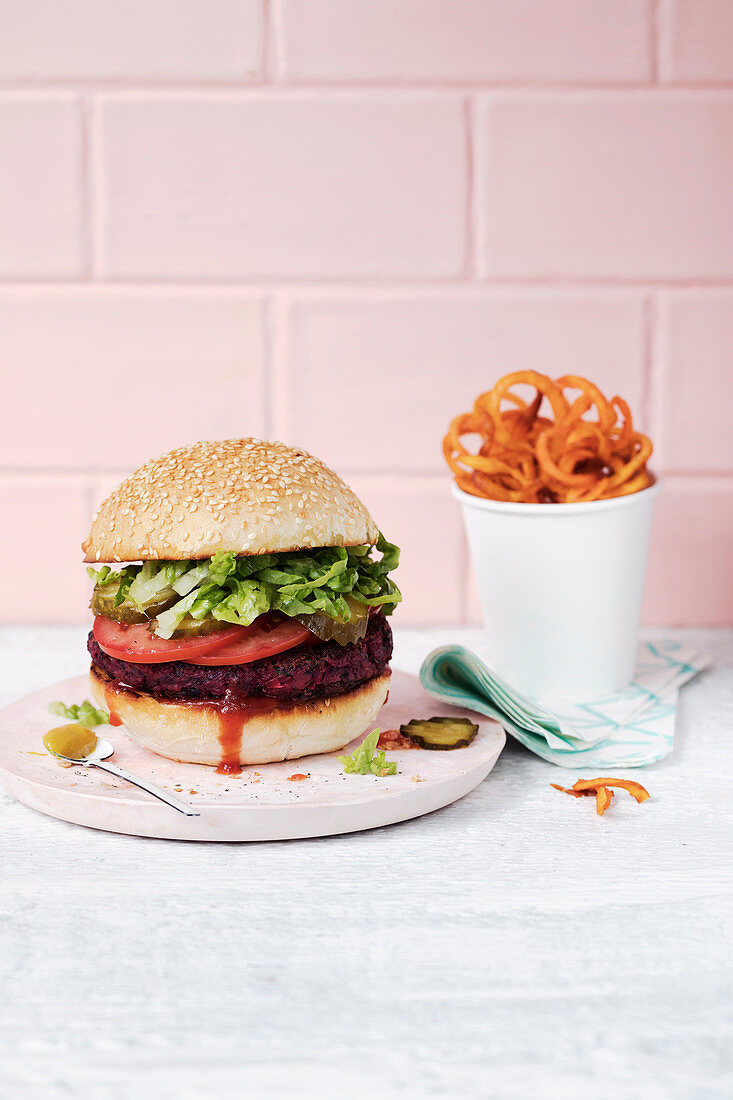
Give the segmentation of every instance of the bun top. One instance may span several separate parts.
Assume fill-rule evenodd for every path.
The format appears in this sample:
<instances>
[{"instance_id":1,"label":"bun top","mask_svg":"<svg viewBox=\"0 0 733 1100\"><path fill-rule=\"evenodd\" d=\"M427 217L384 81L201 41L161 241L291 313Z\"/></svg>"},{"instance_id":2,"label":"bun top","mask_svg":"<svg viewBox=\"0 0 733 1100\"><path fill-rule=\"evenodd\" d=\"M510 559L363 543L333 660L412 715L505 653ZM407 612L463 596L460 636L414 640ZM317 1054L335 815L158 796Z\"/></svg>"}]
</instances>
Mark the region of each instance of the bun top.
<instances>
[{"instance_id":1,"label":"bun top","mask_svg":"<svg viewBox=\"0 0 733 1100\"><path fill-rule=\"evenodd\" d=\"M106 499L93 519L89 535L82 545L87 563L210 558L216 551L233 551L240 556L330 546L374 544L379 534L375 522L354 493L329 467L305 451L276 442L247 438L223 441L200 442L174 450L141 466Z\"/></svg>"}]
</instances>

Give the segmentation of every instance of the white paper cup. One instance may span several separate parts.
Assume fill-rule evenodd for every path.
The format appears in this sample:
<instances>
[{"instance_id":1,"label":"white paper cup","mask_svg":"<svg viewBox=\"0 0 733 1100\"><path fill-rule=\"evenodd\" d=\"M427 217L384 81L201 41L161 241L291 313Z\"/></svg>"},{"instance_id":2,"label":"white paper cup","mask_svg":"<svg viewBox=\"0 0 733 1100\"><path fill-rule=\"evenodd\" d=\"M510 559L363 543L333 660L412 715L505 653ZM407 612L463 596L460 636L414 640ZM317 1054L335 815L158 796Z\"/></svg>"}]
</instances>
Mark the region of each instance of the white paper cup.
<instances>
[{"instance_id":1,"label":"white paper cup","mask_svg":"<svg viewBox=\"0 0 733 1100\"><path fill-rule=\"evenodd\" d=\"M653 504L660 485L656 482L644 491L604 501L567 504L529 504L500 502L472 496L453 486L454 494L461 503L483 611L485 638L483 653L494 670L511 685L535 699L580 701L613 692L629 684L634 667Z\"/></svg>"}]
</instances>

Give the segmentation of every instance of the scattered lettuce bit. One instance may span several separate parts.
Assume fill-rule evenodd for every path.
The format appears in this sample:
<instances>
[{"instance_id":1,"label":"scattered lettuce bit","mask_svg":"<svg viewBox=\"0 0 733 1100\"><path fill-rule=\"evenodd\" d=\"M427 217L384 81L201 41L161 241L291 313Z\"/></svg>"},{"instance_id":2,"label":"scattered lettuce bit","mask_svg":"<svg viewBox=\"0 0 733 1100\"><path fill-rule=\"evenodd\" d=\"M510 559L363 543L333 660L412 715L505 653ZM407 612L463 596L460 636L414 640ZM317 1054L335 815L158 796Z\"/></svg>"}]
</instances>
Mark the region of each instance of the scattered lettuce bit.
<instances>
[{"instance_id":1,"label":"scattered lettuce bit","mask_svg":"<svg viewBox=\"0 0 733 1100\"><path fill-rule=\"evenodd\" d=\"M364 775L371 774L381 777L396 774L397 768L396 762L387 762L384 750L376 748L381 730L375 729L358 747L353 754L338 756L339 762L343 764L345 773L351 773Z\"/></svg>"},{"instance_id":2,"label":"scattered lettuce bit","mask_svg":"<svg viewBox=\"0 0 733 1100\"><path fill-rule=\"evenodd\" d=\"M68 706L59 701L50 702L48 708L50 713L64 717L70 721L85 726L96 726L110 723L109 713L94 707L90 701L84 700L81 704Z\"/></svg>"},{"instance_id":3,"label":"scattered lettuce bit","mask_svg":"<svg viewBox=\"0 0 733 1100\"><path fill-rule=\"evenodd\" d=\"M389 615L401 598L400 591L388 575L399 563L400 550L380 535L376 547L379 558L372 558L372 546L336 547L239 557L233 552L220 552L205 561L151 561L114 571L105 566L98 570L87 570L98 586L119 585L115 598L115 607L126 601L142 613L153 603L163 600L171 603L157 618L155 633L162 638L170 638L186 615L200 621L210 617L226 623L248 626L259 616L273 609L291 617L320 613L348 623L352 616L345 595L370 607L379 607Z\"/></svg>"}]
</instances>

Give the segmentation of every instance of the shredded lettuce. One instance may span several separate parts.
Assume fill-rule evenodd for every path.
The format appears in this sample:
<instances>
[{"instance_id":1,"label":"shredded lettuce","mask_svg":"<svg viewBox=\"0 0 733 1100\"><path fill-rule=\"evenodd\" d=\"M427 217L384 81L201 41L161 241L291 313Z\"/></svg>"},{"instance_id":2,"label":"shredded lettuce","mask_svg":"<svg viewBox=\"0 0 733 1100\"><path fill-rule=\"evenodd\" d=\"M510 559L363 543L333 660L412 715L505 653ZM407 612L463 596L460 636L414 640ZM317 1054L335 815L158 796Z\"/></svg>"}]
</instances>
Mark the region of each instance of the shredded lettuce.
<instances>
[{"instance_id":1,"label":"shredded lettuce","mask_svg":"<svg viewBox=\"0 0 733 1100\"><path fill-rule=\"evenodd\" d=\"M109 713L94 707L90 701L85 700L80 704L67 705L60 701L54 701L50 703L48 708L50 713L64 717L73 722L78 723L83 726L96 726L110 723Z\"/></svg>"},{"instance_id":2,"label":"shredded lettuce","mask_svg":"<svg viewBox=\"0 0 733 1100\"><path fill-rule=\"evenodd\" d=\"M371 546L336 547L239 557L233 552L220 552L205 561L151 561L114 571L105 566L98 570L88 569L97 587L118 583L114 606L127 602L141 613L161 599L166 610L157 614L155 633L162 638L170 638L187 615L198 621L211 617L222 622L248 626L259 616L273 609L292 617L318 613L347 623L352 617L345 595L369 607L380 607L388 615L402 598L399 590L388 574L398 567L400 550L380 535L375 549L381 557L373 558Z\"/></svg>"},{"instance_id":3,"label":"shredded lettuce","mask_svg":"<svg viewBox=\"0 0 733 1100\"><path fill-rule=\"evenodd\" d=\"M87 567L87 573L91 579L95 582L95 586L100 587L108 583L117 579L121 574L105 564L99 570L92 567Z\"/></svg>"},{"instance_id":4,"label":"shredded lettuce","mask_svg":"<svg viewBox=\"0 0 733 1100\"><path fill-rule=\"evenodd\" d=\"M191 564L187 561L164 562L146 561L130 584L128 595L133 604L141 608L157 599L167 590L172 589Z\"/></svg>"},{"instance_id":5,"label":"shredded lettuce","mask_svg":"<svg viewBox=\"0 0 733 1100\"><path fill-rule=\"evenodd\" d=\"M364 775L371 774L380 777L396 774L397 766L396 762L387 762L384 750L376 748L381 730L376 729L366 737L352 755L342 755L337 758L344 767L344 772Z\"/></svg>"}]
</instances>

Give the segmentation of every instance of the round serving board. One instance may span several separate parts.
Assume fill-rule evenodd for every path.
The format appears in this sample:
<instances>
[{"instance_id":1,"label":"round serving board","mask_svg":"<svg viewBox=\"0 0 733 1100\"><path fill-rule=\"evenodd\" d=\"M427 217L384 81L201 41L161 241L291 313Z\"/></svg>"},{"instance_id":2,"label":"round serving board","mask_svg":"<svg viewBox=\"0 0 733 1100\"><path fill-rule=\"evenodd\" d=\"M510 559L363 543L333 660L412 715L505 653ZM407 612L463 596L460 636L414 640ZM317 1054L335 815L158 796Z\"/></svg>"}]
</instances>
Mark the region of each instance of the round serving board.
<instances>
[{"instance_id":1,"label":"round serving board","mask_svg":"<svg viewBox=\"0 0 733 1100\"><path fill-rule=\"evenodd\" d=\"M64 767L43 748L42 735L63 720L47 712L50 700L78 703L89 695L87 676L80 676L34 693L0 711L0 784L21 802L47 815L92 828L148 837L204 841L246 841L306 838L368 829L417 817L452 803L476 787L492 769L504 745L506 735L496 723L480 718L480 730L470 747L451 751L410 750L386 754L399 765L396 776L383 777L345 774L336 753L306 757L281 763L245 767L240 776L220 775L210 766L172 762L140 747L129 738L124 727L101 727L99 731L115 745L114 764L171 792L200 811L200 817L187 817L125 782L94 768ZM396 671L392 677L389 699L376 721L381 730L393 729L412 718L424 718L435 714L477 716L432 700L416 678ZM352 752L363 735L340 752ZM295 774L306 774L306 780L291 779Z\"/></svg>"}]
</instances>

